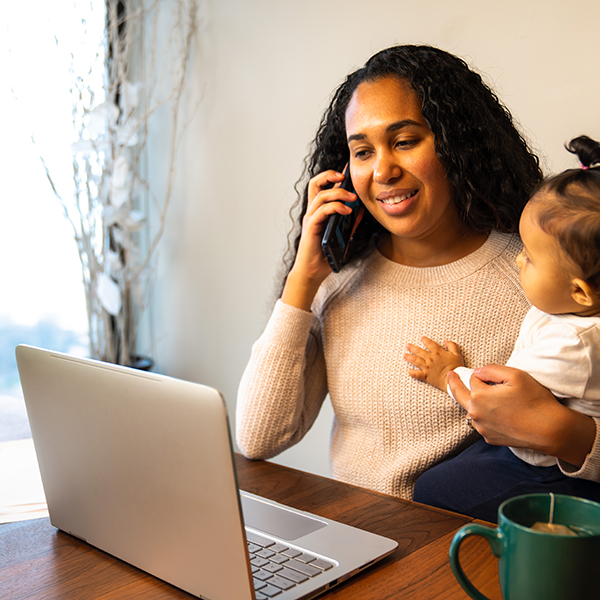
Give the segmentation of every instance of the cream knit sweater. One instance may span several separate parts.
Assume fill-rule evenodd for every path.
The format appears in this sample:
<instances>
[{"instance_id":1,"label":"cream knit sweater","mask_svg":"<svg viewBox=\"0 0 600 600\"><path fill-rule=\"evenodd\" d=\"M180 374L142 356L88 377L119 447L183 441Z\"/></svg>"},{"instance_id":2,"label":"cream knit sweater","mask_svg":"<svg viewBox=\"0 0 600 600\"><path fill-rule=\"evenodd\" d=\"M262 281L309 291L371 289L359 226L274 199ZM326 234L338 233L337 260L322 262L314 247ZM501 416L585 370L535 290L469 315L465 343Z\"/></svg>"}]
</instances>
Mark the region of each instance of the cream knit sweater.
<instances>
[{"instance_id":1,"label":"cream knit sweater","mask_svg":"<svg viewBox=\"0 0 600 600\"><path fill-rule=\"evenodd\" d=\"M359 486L410 499L416 478L430 467L471 444L477 436L466 424L464 411L448 394L408 376L409 365L402 358L407 342L419 343L423 334L441 343L448 339L458 342L468 367L493 363L504 364L510 355L522 321L529 306L519 284L515 258L522 246L518 237L493 232L483 246L465 258L444 266L429 268L406 267L385 259L376 249L324 281L309 313L278 302L262 336L255 344L240 385L237 406L237 443L247 458L264 459L272 457L300 441L314 421L328 392L335 414L331 438L330 461L333 477Z\"/></svg>"}]
</instances>

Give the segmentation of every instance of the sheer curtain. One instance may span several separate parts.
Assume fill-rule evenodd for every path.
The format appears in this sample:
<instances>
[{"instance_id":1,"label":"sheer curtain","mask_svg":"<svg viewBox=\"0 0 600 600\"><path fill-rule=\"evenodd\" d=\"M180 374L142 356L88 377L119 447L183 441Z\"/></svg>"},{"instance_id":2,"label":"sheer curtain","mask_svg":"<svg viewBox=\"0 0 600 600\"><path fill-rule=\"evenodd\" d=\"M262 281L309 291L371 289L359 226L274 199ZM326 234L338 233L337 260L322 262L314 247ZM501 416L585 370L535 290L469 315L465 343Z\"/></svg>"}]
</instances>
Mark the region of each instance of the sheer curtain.
<instances>
[{"instance_id":1,"label":"sheer curtain","mask_svg":"<svg viewBox=\"0 0 600 600\"><path fill-rule=\"evenodd\" d=\"M22 3L9 3L4 7L3 24L0 29L0 127L2 142L0 148L0 442L29 437L14 355L14 346L20 342L44 346L57 350L84 354L87 350L87 325L80 267L70 228L45 176L40 157L44 159L63 195L72 194L72 171L71 144L75 141L72 125L72 100L70 89L74 74L85 71L95 58L104 28L104 2L87 0L34 0Z\"/></svg>"}]
</instances>

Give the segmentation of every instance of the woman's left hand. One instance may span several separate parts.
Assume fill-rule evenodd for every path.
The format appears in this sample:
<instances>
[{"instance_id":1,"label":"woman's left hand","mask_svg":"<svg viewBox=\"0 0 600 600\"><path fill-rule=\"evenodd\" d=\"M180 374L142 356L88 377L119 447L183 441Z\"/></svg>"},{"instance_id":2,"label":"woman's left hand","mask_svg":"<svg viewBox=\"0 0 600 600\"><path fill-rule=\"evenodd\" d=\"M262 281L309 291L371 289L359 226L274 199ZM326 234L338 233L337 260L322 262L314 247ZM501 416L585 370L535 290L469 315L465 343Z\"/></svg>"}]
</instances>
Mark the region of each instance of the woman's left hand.
<instances>
[{"instance_id":1,"label":"woman's left hand","mask_svg":"<svg viewBox=\"0 0 600 600\"><path fill-rule=\"evenodd\" d=\"M559 458L576 466L581 466L592 447L596 433L595 421L590 417L572 410L558 402L551 392L525 372L513 368L496 365L488 365L476 370L471 379L471 392L466 388L454 372L448 373L448 382L455 398L472 419L472 424L489 444L533 449Z\"/></svg>"}]
</instances>

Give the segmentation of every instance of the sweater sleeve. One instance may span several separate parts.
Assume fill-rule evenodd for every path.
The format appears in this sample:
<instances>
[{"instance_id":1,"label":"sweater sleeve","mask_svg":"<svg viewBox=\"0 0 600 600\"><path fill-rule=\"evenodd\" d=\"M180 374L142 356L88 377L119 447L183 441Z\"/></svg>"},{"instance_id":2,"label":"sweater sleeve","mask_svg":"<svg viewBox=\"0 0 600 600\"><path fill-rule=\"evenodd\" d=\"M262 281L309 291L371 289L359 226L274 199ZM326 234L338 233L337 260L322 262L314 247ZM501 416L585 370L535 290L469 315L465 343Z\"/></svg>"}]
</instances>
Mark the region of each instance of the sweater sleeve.
<instances>
[{"instance_id":1,"label":"sweater sleeve","mask_svg":"<svg viewBox=\"0 0 600 600\"><path fill-rule=\"evenodd\" d=\"M327 393L325 362L318 332L318 323L313 314L290 306L278 301L262 335L253 346L250 360L241 379L238 393L236 413L236 437L239 448L246 457L253 459L267 459L276 455L300 441L315 421Z\"/></svg>"},{"instance_id":2,"label":"sweater sleeve","mask_svg":"<svg viewBox=\"0 0 600 600\"><path fill-rule=\"evenodd\" d=\"M582 466L578 469L572 465L558 459L558 465L561 471L569 477L586 479L600 483L600 417L593 417L596 424L596 436L593 445Z\"/></svg>"}]
</instances>

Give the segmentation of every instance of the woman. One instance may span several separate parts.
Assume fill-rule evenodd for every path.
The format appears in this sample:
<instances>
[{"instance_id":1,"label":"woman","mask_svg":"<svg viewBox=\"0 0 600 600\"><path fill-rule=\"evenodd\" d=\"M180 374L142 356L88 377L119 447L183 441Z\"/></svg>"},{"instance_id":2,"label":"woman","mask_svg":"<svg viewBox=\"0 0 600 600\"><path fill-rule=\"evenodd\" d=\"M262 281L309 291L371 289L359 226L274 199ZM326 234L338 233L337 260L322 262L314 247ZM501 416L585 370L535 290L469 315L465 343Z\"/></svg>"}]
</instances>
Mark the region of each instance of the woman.
<instances>
[{"instance_id":1,"label":"woman","mask_svg":"<svg viewBox=\"0 0 600 600\"><path fill-rule=\"evenodd\" d=\"M249 458L269 458L298 442L311 427L328 392L335 412L330 458L333 475L342 481L410 499L416 479L427 469L468 447L478 436L465 422L465 411L444 394L410 378L402 356L406 343L425 335L440 342L447 339L467 340L463 347L466 364L505 363L529 304L521 292L514 260L520 249L517 229L521 211L532 190L542 177L537 160L513 125L510 115L479 77L461 59L427 46L396 46L378 53L340 86L322 120L307 169L310 179L302 196L301 227L282 292L266 329L254 347L240 386L237 414L237 444ZM338 187L348 162L355 190L370 214L352 260L337 274L333 274L319 247L325 223L331 214L351 211L342 203L355 200L355 195Z\"/></svg>"}]
</instances>

